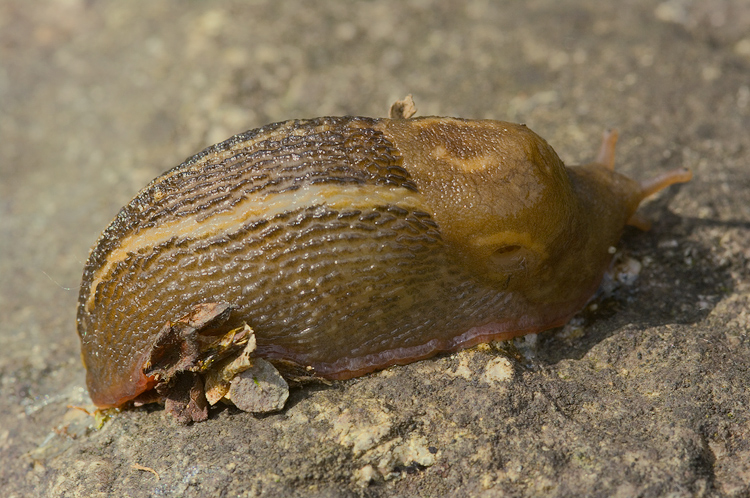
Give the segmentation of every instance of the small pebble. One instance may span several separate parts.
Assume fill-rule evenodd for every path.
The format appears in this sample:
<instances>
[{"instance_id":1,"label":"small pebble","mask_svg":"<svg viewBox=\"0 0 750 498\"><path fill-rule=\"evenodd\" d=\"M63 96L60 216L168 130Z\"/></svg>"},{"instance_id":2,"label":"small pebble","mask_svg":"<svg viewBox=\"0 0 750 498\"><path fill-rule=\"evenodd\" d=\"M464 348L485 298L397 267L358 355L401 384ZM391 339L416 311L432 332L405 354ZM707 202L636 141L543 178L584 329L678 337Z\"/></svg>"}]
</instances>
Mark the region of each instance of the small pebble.
<instances>
[{"instance_id":1,"label":"small pebble","mask_svg":"<svg viewBox=\"0 0 750 498\"><path fill-rule=\"evenodd\" d=\"M282 409L289 395L288 385L276 369L268 362L256 357L251 368L240 373L232 379L230 389L227 397L241 410L252 413L265 413L277 411Z\"/></svg>"}]
</instances>

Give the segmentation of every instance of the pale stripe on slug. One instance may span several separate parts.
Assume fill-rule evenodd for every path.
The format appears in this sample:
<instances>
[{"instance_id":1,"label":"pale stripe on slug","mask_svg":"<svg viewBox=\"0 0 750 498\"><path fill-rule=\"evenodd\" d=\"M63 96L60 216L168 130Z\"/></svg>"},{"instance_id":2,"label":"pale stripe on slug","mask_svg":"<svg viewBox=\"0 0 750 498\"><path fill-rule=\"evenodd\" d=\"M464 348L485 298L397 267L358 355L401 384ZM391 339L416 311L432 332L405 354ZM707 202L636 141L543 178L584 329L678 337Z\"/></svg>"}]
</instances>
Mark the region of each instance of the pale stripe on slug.
<instances>
[{"instance_id":1,"label":"pale stripe on slug","mask_svg":"<svg viewBox=\"0 0 750 498\"><path fill-rule=\"evenodd\" d=\"M222 212L228 213L226 220L230 225L240 211L237 205L253 198L256 203L264 194L289 192L305 187L333 184L339 189L367 185L381 185L383 193L389 187L403 187L407 190L417 191L408 174L400 165L400 155L379 131L373 129L374 120L367 118L320 118L307 121L296 120L271 125L235 136L196 155L154 180L119 213L115 221L105 230L90 257L81 291L80 302L85 304L85 312L92 312L96 285L111 272L112 267L124 259L128 252L161 242L192 229L190 221L199 223ZM143 236L137 235L149 230L158 230ZM383 204L395 204L391 199Z\"/></svg>"},{"instance_id":2,"label":"pale stripe on slug","mask_svg":"<svg viewBox=\"0 0 750 498\"><path fill-rule=\"evenodd\" d=\"M353 210L370 209L374 206L398 205L409 210L418 210L423 208L421 200L418 196L405 189L368 185L340 185L322 184L320 185L307 185L302 188L277 194L262 195L257 198L245 198L227 211L218 209L206 218L199 209L187 217L180 217L154 227L136 231L122 238L118 247L111 250L103 266L95 271L86 305L86 311L92 312L96 287L103 280L111 276L112 269L131 254L147 251L172 240L177 244L182 240L197 241L235 232L239 227L256 224L262 220L269 220L279 215L310 207L324 206L337 211L347 209Z\"/></svg>"}]
</instances>

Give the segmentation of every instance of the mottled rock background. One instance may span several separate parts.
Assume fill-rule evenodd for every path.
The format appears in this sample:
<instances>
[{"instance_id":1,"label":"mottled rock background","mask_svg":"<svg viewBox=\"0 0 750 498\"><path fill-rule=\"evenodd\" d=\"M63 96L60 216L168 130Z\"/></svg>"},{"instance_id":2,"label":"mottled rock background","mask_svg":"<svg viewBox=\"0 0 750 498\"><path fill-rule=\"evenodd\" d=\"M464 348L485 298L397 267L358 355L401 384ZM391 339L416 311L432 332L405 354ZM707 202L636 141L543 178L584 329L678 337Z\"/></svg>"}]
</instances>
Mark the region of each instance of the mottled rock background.
<instances>
[{"instance_id":1,"label":"mottled rock background","mask_svg":"<svg viewBox=\"0 0 750 498\"><path fill-rule=\"evenodd\" d=\"M750 496L750 338L750 4L744 0L635 0L624 2L533 0L523 2L408 0L369 2L180 1L5 0L0 3L0 484L4 496L674 496ZM567 327L524 342L507 356L490 346L393 369L356 380L294 390L284 412L259 418L230 409L214 410L206 423L180 427L155 408L123 412L94 432L87 416L67 406L87 404L74 319L78 282L89 248L120 207L151 179L204 147L243 130L290 118L348 114L384 116L391 102L413 92L420 114L523 121L548 140L568 164L592 158L604 128L619 128L618 169L640 179L682 165L694 170L695 180L660 196L642 210L655 221L650 233L628 230L621 245L623 258L643 265L635 284L619 287Z\"/></svg>"}]
</instances>

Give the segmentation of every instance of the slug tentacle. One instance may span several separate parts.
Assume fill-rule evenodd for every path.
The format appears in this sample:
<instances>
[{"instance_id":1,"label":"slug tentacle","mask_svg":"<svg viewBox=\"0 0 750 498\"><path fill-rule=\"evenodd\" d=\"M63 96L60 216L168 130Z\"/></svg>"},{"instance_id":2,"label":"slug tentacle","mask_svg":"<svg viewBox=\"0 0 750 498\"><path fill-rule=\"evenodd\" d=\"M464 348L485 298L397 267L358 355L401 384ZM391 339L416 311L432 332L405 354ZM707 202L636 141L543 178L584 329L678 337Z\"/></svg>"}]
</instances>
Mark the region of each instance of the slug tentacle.
<instances>
[{"instance_id":1,"label":"slug tentacle","mask_svg":"<svg viewBox=\"0 0 750 498\"><path fill-rule=\"evenodd\" d=\"M323 378L342 379L496 339L505 339L562 325L583 307L598 287L625 224L645 225L635 211L643 198L674 183L688 181L691 173L679 169L640 184L614 171L615 131L606 132L594 163L567 168L547 142L525 126L498 121L429 117L412 119L413 104L393 110L395 119L332 117L276 123L235 136L196 155L149 183L120 213L100 237L85 266L80 289L77 320L89 390L94 403L102 407L119 406L131 400L153 399L147 391L155 389L190 420L205 419L204 404L189 407L185 400L203 392L201 376L211 374L247 344L253 344L253 355Z\"/></svg>"},{"instance_id":2,"label":"slug tentacle","mask_svg":"<svg viewBox=\"0 0 750 498\"><path fill-rule=\"evenodd\" d=\"M631 215L626 224L634 227L642 231L650 231L652 224L650 220L640 213L636 212L632 215Z\"/></svg>"},{"instance_id":3,"label":"slug tentacle","mask_svg":"<svg viewBox=\"0 0 750 498\"><path fill-rule=\"evenodd\" d=\"M661 174L654 178L639 182L639 190L637 198L638 205L647 198L670 186L675 184L688 182L692 177L692 172L685 168L679 168ZM633 226L641 230L646 231L650 230L651 226L651 221L641 215L637 212L634 212L627 221L627 225Z\"/></svg>"},{"instance_id":4,"label":"slug tentacle","mask_svg":"<svg viewBox=\"0 0 750 498\"><path fill-rule=\"evenodd\" d=\"M615 149L618 138L618 134L617 130L606 130L603 134L602 144L601 145L594 162L602 165L610 170L614 170L615 164Z\"/></svg>"},{"instance_id":5,"label":"slug tentacle","mask_svg":"<svg viewBox=\"0 0 750 498\"><path fill-rule=\"evenodd\" d=\"M689 169L683 168L678 168L673 170L665 172L651 179L641 181L640 184L641 191L640 196L640 200L643 200L660 191L674 184L689 182L692 178L692 173Z\"/></svg>"}]
</instances>

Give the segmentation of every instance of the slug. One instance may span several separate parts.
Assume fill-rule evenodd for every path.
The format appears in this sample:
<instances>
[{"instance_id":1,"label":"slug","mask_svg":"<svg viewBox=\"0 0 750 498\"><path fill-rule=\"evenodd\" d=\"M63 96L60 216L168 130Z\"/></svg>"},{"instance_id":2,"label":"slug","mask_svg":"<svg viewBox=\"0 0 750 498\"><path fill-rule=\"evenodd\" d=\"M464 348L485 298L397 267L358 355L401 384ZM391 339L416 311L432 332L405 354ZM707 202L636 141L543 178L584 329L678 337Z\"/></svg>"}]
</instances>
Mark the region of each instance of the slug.
<instances>
[{"instance_id":1,"label":"slug","mask_svg":"<svg viewBox=\"0 0 750 498\"><path fill-rule=\"evenodd\" d=\"M641 200L669 185L690 180L690 171L679 169L640 183L613 171L616 133L607 133L594 163L567 168L549 144L525 126L501 121L429 117L390 120L361 117L325 117L270 124L211 146L155 179L122 209L94 246L84 269L76 316L90 396L98 407L116 407L145 396L160 383L150 366L155 356L180 358L189 347L166 340L163 331L179 322L193 335L217 314L223 316L204 337L212 338L247 325L256 333L257 355L283 367L296 366L321 379L344 379L493 340L502 340L561 326L586 304L598 287L626 223L643 228L648 224L636 212ZM188 326L196 309L222 303L222 308L197 325ZM191 343L193 349L207 348L201 341ZM204 357L201 368L211 368Z\"/></svg>"}]
</instances>

